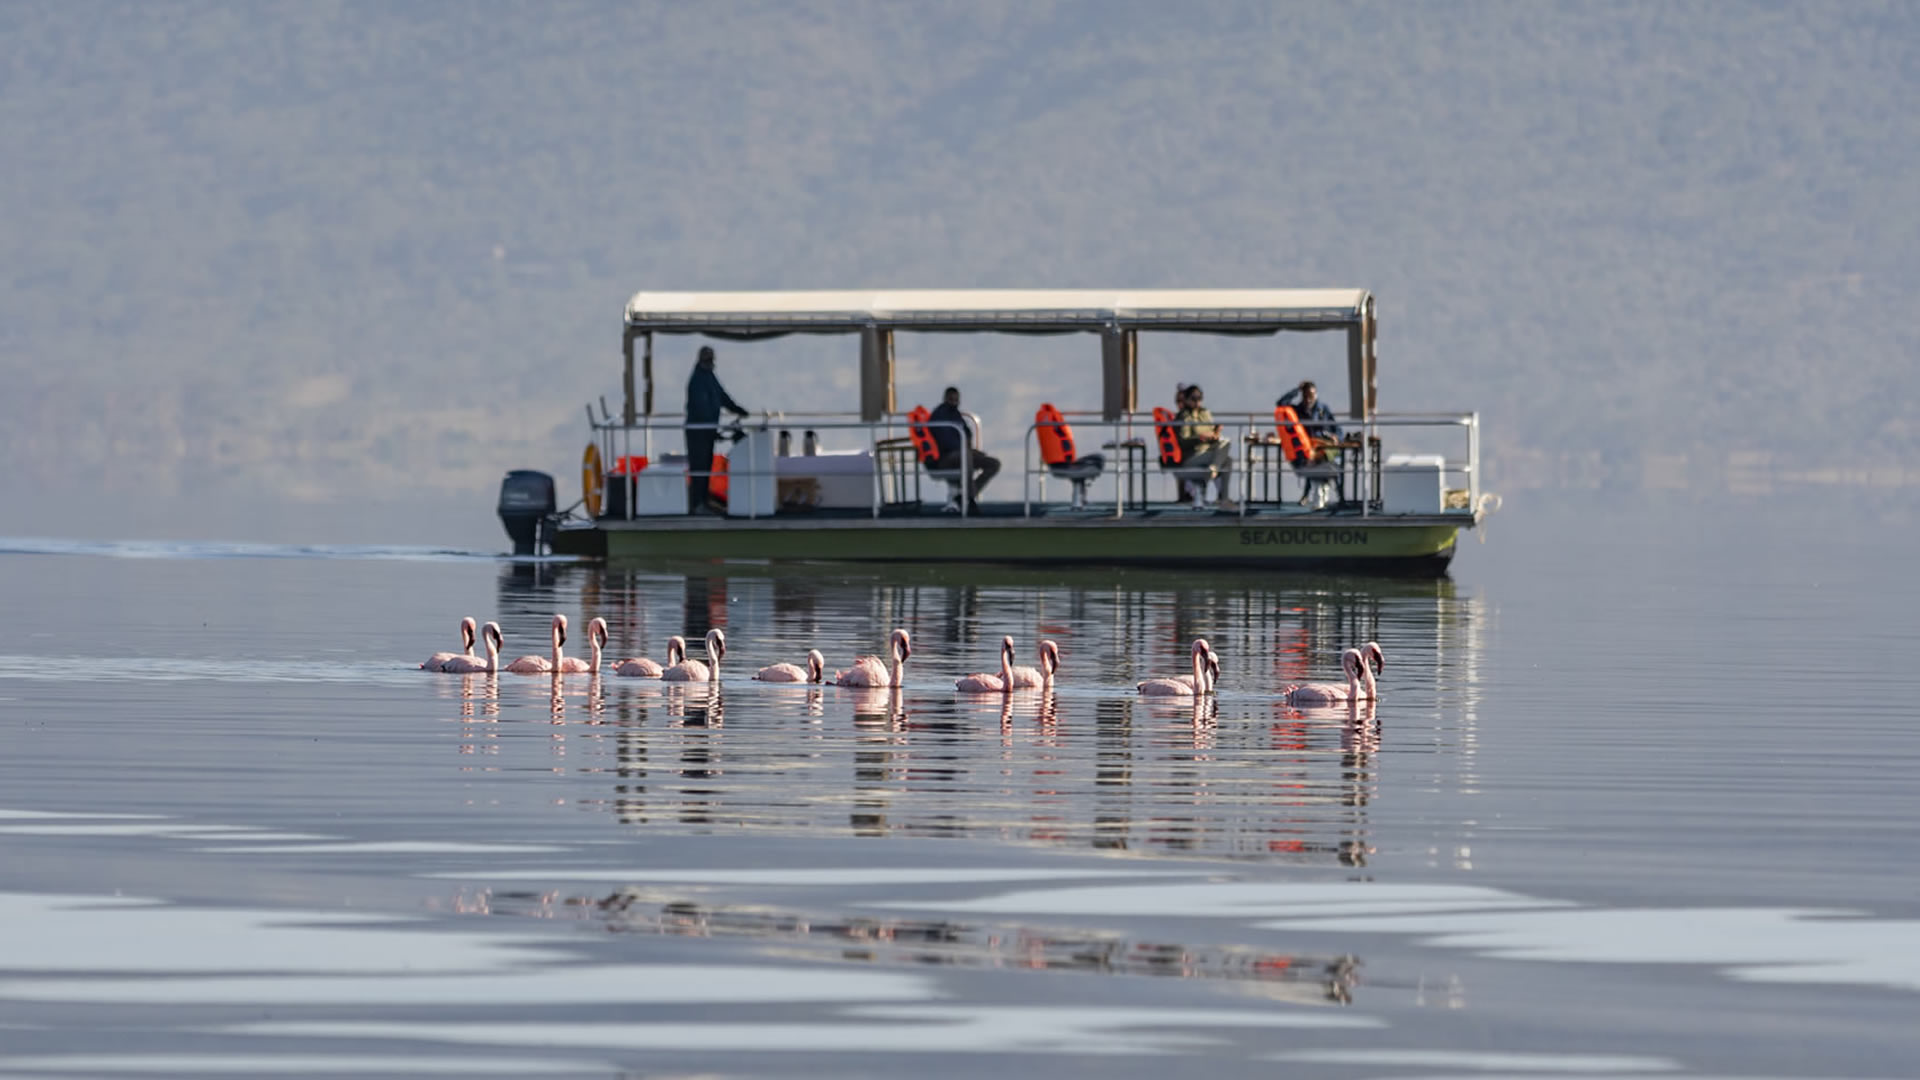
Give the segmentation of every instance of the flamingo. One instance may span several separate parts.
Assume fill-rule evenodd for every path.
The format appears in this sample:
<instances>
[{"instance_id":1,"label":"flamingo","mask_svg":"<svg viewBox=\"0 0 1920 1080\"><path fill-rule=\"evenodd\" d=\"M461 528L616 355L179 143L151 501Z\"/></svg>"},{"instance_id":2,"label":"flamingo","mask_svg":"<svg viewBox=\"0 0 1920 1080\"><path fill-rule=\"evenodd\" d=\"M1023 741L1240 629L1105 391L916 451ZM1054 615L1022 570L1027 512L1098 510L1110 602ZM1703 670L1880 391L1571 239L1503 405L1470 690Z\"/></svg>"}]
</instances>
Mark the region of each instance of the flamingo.
<instances>
[{"instance_id":1,"label":"flamingo","mask_svg":"<svg viewBox=\"0 0 1920 1080\"><path fill-rule=\"evenodd\" d=\"M787 663L778 663L759 669L752 678L760 681L797 683L821 683L824 679L824 656L815 648L806 654L806 668Z\"/></svg>"},{"instance_id":2,"label":"flamingo","mask_svg":"<svg viewBox=\"0 0 1920 1080\"><path fill-rule=\"evenodd\" d=\"M664 669L661 664L644 657L635 657L620 662L613 667L614 674L618 676L661 679ZM669 640L666 665L671 667L684 659L684 641L677 636Z\"/></svg>"},{"instance_id":3,"label":"flamingo","mask_svg":"<svg viewBox=\"0 0 1920 1080\"><path fill-rule=\"evenodd\" d=\"M1385 670L1385 657L1382 648L1375 642L1370 641L1359 647L1363 657L1376 676Z\"/></svg>"},{"instance_id":4,"label":"flamingo","mask_svg":"<svg viewBox=\"0 0 1920 1080\"><path fill-rule=\"evenodd\" d=\"M476 641L476 621L471 617L465 617L460 622L460 630L464 645L463 653L437 652L419 666L421 670L444 671L447 663L457 657L474 658L473 652Z\"/></svg>"},{"instance_id":5,"label":"flamingo","mask_svg":"<svg viewBox=\"0 0 1920 1080\"><path fill-rule=\"evenodd\" d=\"M892 670L878 656L868 655L859 657L850 668L836 673L834 679L836 685L850 687L883 687L903 685L905 661L911 657L910 636L904 628L897 628L889 634L888 648L892 663Z\"/></svg>"},{"instance_id":6,"label":"flamingo","mask_svg":"<svg viewBox=\"0 0 1920 1080\"><path fill-rule=\"evenodd\" d=\"M550 674L559 670L564 658L563 651L567 625L566 616L557 613L552 617L550 633L552 648L551 658L530 655L524 656L508 664L505 671L520 674Z\"/></svg>"},{"instance_id":7,"label":"flamingo","mask_svg":"<svg viewBox=\"0 0 1920 1080\"><path fill-rule=\"evenodd\" d=\"M503 635L497 622L488 621L481 629L481 636L484 642L486 657L484 661L470 656L458 655L447 661L441 670L451 673L466 674L495 674L498 669L498 656L503 643Z\"/></svg>"},{"instance_id":8,"label":"flamingo","mask_svg":"<svg viewBox=\"0 0 1920 1080\"><path fill-rule=\"evenodd\" d=\"M677 636L670 640L670 650L674 642L679 642L682 661L663 670L661 677L667 681L690 682L719 682L719 664L726 651L724 633L717 628L709 630L705 638L705 646L708 658L706 663L685 658L685 642Z\"/></svg>"},{"instance_id":9,"label":"flamingo","mask_svg":"<svg viewBox=\"0 0 1920 1080\"><path fill-rule=\"evenodd\" d=\"M1042 640L1038 648L1039 670L1028 667L1012 667L1009 689L1049 689L1060 662L1058 645L1052 640Z\"/></svg>"},{"instance_id":10,"label":"flamingo","mask_svg":"<svg viewBox=\"0 0 1920 1080\"><path fill-rule=\"evenodd\" d=\"M1204 638L1194 640L1191 651L1193 674L1185 676L1149 679L1137 684L1137 693L1148 696L1197 696L1210 692L1217 677L1219 668L1217 656Z\"/></svg>"},{"instance_id":11,"label":"flamingo","mask_svg":"<svg viewBox=\"0 0 1920 1080\"><path fill-rule=\"evenodd\" d=\"M558 666L557 670L566 673L581 673L596 672L600 670L603 650L608 637L608 629L605 620L599 616L589 620L587 629L591 661L585 660L575 657L565 657Z\"/></svg>"},{"instance_id":12,"label":"flamingo","mask_svg":"<svg viewBox=\"0 0 1920 1080\"><path fill-rule=\"evenodd\" d=\"M1341 663L1347 682L1345 687L1333 684L1310 684L1289 686L1283 690L1283 696L1288 703L1295 705L1327 705L1374 698L1376 690L1375 678L1361 649L1349 648L1342 653Z\"/></svg>"},{"instance_id":13,"label":"flamingo","mask_svg":"<svg viewBox=\"0 0 1920 1080\"><path fill-rule=\"evenodd\" d=\"M1012 662L1015 651L1014 639L1009 635L1002 639L999 651L1000 671L998 675L979 673L964 676L956 680L956 690L969 693L1002 693L1011 689L1013 671Z\"/></svg>"}]
</instances>

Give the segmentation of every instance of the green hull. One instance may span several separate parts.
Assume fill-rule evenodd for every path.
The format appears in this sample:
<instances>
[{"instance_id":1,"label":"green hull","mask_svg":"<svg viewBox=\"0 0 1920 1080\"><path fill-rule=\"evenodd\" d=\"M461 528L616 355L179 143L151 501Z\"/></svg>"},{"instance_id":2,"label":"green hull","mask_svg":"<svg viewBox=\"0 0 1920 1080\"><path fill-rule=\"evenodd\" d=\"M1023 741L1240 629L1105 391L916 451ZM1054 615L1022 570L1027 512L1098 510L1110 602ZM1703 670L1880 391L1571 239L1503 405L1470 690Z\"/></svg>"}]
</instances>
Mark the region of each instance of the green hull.
<instances>
[{"instance_id":1,"label":"green hull","mask_svg":"<svg viewBox=\"0 0 1920 1080\"><path fill-rule=\"evenodd\" d=\"M1138 565L1291 569L1352 569L1399 573L1443 573L1454 551L1461 522L1392 522L1327 521L1316 524L1247 520L1142 523L1105 520L937 519L780 523L695 518L662 523L621 523L590 530L596 537L576 537L564 549L577 554L602 555L612 561L702 558L819 560L875 562L982 562L1078 565Z\"/></svg>"}]
</instances>

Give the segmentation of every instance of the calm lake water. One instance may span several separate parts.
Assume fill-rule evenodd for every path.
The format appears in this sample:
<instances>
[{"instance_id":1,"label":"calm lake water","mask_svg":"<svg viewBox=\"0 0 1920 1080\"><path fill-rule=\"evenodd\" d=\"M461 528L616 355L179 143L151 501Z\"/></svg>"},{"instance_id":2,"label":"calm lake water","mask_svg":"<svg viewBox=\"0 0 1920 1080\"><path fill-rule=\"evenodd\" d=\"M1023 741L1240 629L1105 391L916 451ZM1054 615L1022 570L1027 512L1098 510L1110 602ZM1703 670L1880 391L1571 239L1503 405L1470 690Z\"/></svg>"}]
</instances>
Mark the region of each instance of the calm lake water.
<instances>
[{"instance_id":1,"label":"calm lake water","mask_svg":"<svg viewBox=\"0 0 1920 1080\"><path fill-rule=\"evenodd\" d=\"M461 551L0 540L0 1076L417 1075L687 1076L1116 1075L1897 1077L1920 1075L1919 584L1910 518L1869 507L1745 506L1531 506L1513 499L1442 580L705 564L622 569L501 561L492 535ZM551 612L609 619L619 657L723 626L731 649L719 690L619 679L442 676L413 669L469 615L503 622L510 656L540 652ZM842 668L896 625L914 634L908 686L900 695L753 683L752 669L817 647ZM1369 639L1389 656L1377 709L1299 711L1275 700L1289 680L1334 677L1340 649ZM997 639L1012 633L1027 664L1039 637L1057 639L1066 658L1056 693L970 699L951 691L955 676L994 667ZM1183 671L1192 637L1208 636L1224 659L1219 701L1203 710L1141 702L1135 679Z\"/></svg>"}]
</instances>

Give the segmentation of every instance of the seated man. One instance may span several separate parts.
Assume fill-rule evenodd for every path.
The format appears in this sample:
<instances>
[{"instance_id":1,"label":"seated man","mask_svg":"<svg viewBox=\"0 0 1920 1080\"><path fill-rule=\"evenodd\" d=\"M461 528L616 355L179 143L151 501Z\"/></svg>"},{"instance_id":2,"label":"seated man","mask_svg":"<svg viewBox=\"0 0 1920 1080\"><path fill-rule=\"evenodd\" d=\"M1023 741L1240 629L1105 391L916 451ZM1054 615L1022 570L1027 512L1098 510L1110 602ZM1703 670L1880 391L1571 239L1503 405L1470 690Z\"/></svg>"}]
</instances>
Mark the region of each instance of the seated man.
<instances>
[{"instance_id":1,"label":"seated man","mask_svg":"<svg viewBox=\"0 0 1920 1080\"><path fill-rule=\"evenodd\" d=\"M1329 448L1341 442L1342 432L1331 409L1317 397L1317 386L1312 380L1303 380L1296 388L1285 393L1276 402L1276 409L1282 406L1292 406L1316 447L1313 456L1305 461L1294 461L1295 466L1328 462ZM1315 477L1308 480L1302 503L1323 503L1332 480L1322 477Z\"/></svg>"},{"instance_id":2,"label":"seated man","mask_svg":"<svg viewBox=\"0 0 1920 1080\"><path fill-rule=\"evenodd\" d=\"M1312 380L1304 380L1296 388L1285 393L1276 402L1276 407L1293 406L1309 435L1319 447L1314 460L1325 460L1326 447L1341 442L1342 431L1332 410L1317 398L1317 386Z\"/></svg>"},{"instance_id":3,"label":"seated man","mask_svg":"<svg viewBox=\"0 0 1920 1080\"><path fill-rule=\"evenodd\" d=\"M1217 485L1218 505L1226 509L1236 509L1237 505L1228 495L1231 482L1232 464L1231 446L1222 438L1220 426L1214 423L1210 412L1204 405L1204 395L1201 386L1195 385L1187 389L1184 406L1175 418L1179 423L1178 436L1181 448L1181 465L1191 468L1210 468L1214 470ZM1204 499L1203 485L1198 495Z\"/></svg>"},{"instance_id":4,"label":"seated man","mask_svg":"<svg viewBox=\"0 0 1920 1080\"><path fill-rule=\"evenodd\" d=\"M931 412L929 429L938 450L938 459L928 467L945 471L962 469L962 434L968 442L972 442L972 429L966 417L960 410L961 396L958 388L948 387L944 392L942 403ZM972 449L969 456L974 475L963 484L969 508L977 501L979 492L1000 470L1001 464L998 459L983 453L977 447Z\"/></svg>"}]
</instances>

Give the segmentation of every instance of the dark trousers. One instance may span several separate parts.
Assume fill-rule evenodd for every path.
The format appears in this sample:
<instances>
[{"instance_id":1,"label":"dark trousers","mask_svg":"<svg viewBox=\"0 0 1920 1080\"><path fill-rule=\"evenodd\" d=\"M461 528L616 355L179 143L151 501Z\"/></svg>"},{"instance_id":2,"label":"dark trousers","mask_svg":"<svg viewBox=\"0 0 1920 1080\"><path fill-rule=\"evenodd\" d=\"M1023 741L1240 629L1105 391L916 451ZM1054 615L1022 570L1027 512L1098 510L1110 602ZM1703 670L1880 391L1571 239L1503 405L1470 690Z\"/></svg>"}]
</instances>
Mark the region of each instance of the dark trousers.
<instances>
[{"instance_id":1,"label":"dark trousers","mask_svg":"<svg viewBox=\"0 0 1920 1080\"><path fill-rule=\"evenodd\" d=\"M717 434L714 430L686 430L685 437L688 452L689 490L689 512L695 512L705 509L708 500L710 477L702 474L710 473L713 467L714 451Z\"/></svg>"},{"instance_id":2,"label":"dark trousers","mask_svg":"<svg viewBox=\"0 0 1920 1080\"><path fill-rule=\"evenodd\" d=\"M1001 463L997 458L974 450L968 457L974 470L974 475L967 487L967 496L970 503L977 500L980 490L1001 470ZM943 470L958 471L961 467L961 454L957 452L939 458L933 467Z\"/></svg>"}]
</instances>

